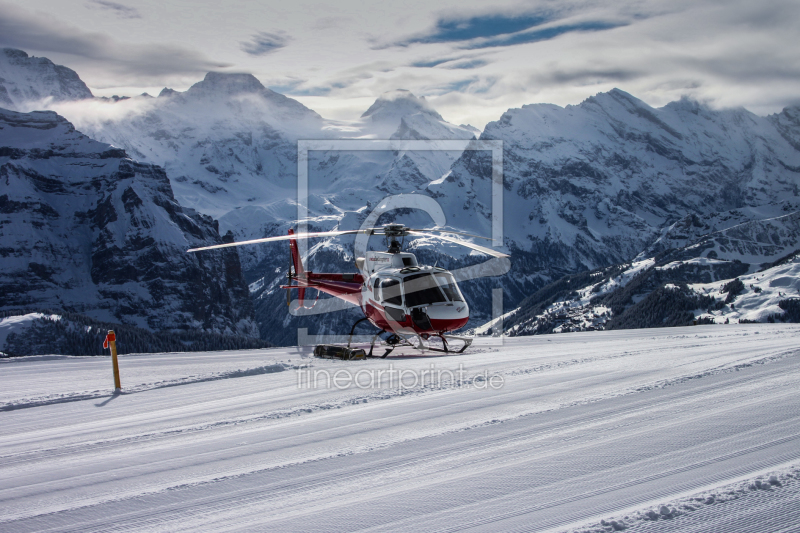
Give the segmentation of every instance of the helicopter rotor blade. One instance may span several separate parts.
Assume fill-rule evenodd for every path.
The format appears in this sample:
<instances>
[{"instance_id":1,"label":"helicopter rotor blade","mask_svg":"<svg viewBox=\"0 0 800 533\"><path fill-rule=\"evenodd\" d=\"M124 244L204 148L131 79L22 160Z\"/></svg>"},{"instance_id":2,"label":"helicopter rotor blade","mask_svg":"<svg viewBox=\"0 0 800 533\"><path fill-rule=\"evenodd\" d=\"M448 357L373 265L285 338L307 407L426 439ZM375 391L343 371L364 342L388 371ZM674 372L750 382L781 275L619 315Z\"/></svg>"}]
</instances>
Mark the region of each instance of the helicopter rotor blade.
<instances>
[{"instance_id":1,"label":"helicopter rotor blade","mask_svg":"<svg viewBox=\"0 0 800 533\"><path fill-rule=\"evenodd\" d=\"M436 238L464 246L471 249L475 250L496 258L508 258L510 256L501 252L485 247L474 244L470 242L464 241L449 237L446 237L442 235L432 235L419 232L415 230L410 230L409 234L420 236L424 236Z\"/></svg>"},{"instance_id":2,"label":"helicopter rotor blade","mask_svg":"<svg viewBox=\"0 0 800 533\"><path fill-rule=\"evenodd\" d=\"M489 237L482 236L461 232L454 231L445 229L440 229L434 228L432 229L408 229L409 232L426 233L436 232L437 233L444 233L458 235L466 236L476 238L488 240L493 240Z\"/></svg>"},{"instance_id":3,"label":"helicopter rotor blade","mask_svg":"<svg viewBox=\"0 0 800 533\"><path fill-rule=\"evenodd\" d=\"M321 238L334 236L364 234L373 235L386 235L386 228L382 227L374 227L355 230L340 230L321 232L302 233L269 237L195 248L187 250L187 252L193 252L269 242L299 239ZM415 229L403 228L399 230L407 235L428 236L438 237L443 240L447 240L493 255L499 253L494 251L490 253L485 251L490 248L476 247L464 241L456 240L438 235L433 235L433 233L442 233L465 236L475 238L490 240L492 238L444 229L432 228L434 229Z\"/></svg>"},{"instance_id":4,"label":"helicopter rotor blade","mask_svg":"<svg viewBox=\"0 0 800 533\"><path fill-rule=\"evenodd\" d=\"M250 240L196 248L187 250L187 252L193 252L239 246L259 243L298 239L304 239L325 237L364 233L368 233L372 234L369 228L364 230L329 231L325 232L315 232L276 236Z\"/></svg>"}]
</instances>

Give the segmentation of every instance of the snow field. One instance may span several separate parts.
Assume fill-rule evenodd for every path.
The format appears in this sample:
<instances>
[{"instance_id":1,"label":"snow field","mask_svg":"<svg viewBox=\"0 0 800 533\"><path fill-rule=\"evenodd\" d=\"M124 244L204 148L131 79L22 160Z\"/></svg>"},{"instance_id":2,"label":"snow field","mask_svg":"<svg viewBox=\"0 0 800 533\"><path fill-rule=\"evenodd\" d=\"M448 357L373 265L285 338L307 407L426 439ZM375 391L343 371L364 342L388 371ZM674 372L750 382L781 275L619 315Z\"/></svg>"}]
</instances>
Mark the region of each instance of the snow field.
<instances>
[{"instance_id":1,"label":"snow field","mask_svg":"<svg viewBox=\"0 0 800 533\"><path fill-rule=\"evenodd\" d=\"M667 504L659 504L650 509L634 512L623 517L604 519L593 525L575 528L569 533L604 533L610 530L695 532L700 531L735 531L739 532L758 531L795 531L800 523L800 466L786 468L750 479L676 500Z\"/></svg>"},{"instance_id":2,"label":"snow field","mask_svg":"<svg viewBox=\"0 0 800 533\"><path fill-rule=\"evenodd\" d=\"M0 361L0 531L208 530L335 531L459 531L611 530L609 516L646 531L686 523L696 528L742 516L750 502L780 527L793 526L790 509L800 492L793 483L701 508L667 520L624 520L662 505L675 506L696 494L705 494L800 463L799 326L757 324L597 332L513 338L498 346L483 338L473 350L461 356L402 357L356 362L303 359L298 349L121 356L123 394L113 396L110 359L43 356ZM350 371L386 369L390 367L412 371L465 368L467 377L485 373L504 377L501 389L477 388L471 379L401 387L384 382L372 388L298 387L298 370Z\"/></svg>"},{"instance_id":3,"label":"snow field","mask_svg":"<svg viewBox=\"0 0 800 533\"><path fill-rule=\"evenodd\" d=\"M738 277L745 286L744 292L735 299L732 306L726 306L722 309L711 313L701 313L699 317L709 318L718 323L746 320L765 321L769 315L781 315L785 312L778 305L780 301L800 297L800 258L794 258L791 262L759 272ZM723 287L728 280L723 280L709 284L694 284L689 286L697 293L713 296L723 301L727 295L720 292Z\"/></svg>"},{"instance_id":4,"label":"snow field","mask_svg":"<svg viewBox=\"0 0 800 533\"><path fill-rule=\"evenodd\" d=\"M34 321L41 318L47 318L54 321L62 318L58 315L45 315L41 313L28 313L30 314L0 318L0 347L5 346L6 340L9 334L14 333L22 333Z\"/></svg>"}]
</instances>

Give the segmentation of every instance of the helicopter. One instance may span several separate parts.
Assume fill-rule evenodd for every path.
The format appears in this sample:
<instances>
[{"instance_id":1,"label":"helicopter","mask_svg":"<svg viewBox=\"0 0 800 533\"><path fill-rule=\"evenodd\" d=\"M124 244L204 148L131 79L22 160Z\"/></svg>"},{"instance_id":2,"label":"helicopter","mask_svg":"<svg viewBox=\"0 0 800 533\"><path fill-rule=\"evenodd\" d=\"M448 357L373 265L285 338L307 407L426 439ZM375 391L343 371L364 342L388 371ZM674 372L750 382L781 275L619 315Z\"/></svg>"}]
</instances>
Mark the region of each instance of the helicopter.
<instances>
[{"instance_id":1,"label":"helicopter","mask_svg":"<svg viewBox=\"0 0 800 533\"><path fill-rule=\"evenodd\" d=\"M290 290L298 290L298 300L305 302L305 290L313 288L358 306L365 315L352 326L347 345L317 345L314 349L315 357L350 360L376 357L373 352L380 335L391 332L387 338L379 341L386 351L380 357L385 358L396 348L401 346L446 353L462 353L472 344L472 338L451 334L466 325L469 319L469 308L452 273L442 267L420 265L413 253L401 251L407 236L432 237L457 244L497 258L508 258L508 254L441 234L460 235L484 239L489 238L443 229L412 229L400 224L386 224L380 227L319 232L296 233L291 229L284 235L190 249L186 252L192 252L278 241L289 241L291 264L287 275L288 283L280 287L287 290L287 306L290 301ZM368 251L354 261L359 273L319 273L305 270L298 246L298 239L307 239L359 234L384 235L388 251ZM367 320L380 330L372 339L369 351L351 347L352 336L357 325ZM433 337L441 339L442 349L423 343ZM461 346L453 350L450 345L451 340L461 342Z\"/></svg>"}]
</instances>

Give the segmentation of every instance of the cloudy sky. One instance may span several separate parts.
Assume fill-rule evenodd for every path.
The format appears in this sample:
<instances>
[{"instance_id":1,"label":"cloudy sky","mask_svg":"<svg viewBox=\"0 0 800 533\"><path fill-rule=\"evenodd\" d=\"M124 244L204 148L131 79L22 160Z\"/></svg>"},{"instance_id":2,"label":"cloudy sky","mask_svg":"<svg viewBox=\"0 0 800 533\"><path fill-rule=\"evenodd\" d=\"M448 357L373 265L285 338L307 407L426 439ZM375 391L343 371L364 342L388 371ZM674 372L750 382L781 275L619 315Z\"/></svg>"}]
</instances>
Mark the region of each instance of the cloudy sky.
<instances>
[{"instance_id":1,"label":"cloudy sky","mask_svg":"<svg viewBox=\"0 0 800 533\"><path fill-rule=\"evenodd\" d=\"M156 93L165 85L183 91L209 71L252 72L264 85L296 98L329 119L357 118L381 92L401 88L426 96L448 121L482 127L509 108L531 103L577 104L588 96L617 87L657 107L687 95L717 107L743 106L763 116L800 101L800 3L796 0L671 0L544 1L398 0L393 2L230 0L28 0L24 2L0 0L0 46L16 47L75 69L96 95Z\"/></svg>"}]
</instances>

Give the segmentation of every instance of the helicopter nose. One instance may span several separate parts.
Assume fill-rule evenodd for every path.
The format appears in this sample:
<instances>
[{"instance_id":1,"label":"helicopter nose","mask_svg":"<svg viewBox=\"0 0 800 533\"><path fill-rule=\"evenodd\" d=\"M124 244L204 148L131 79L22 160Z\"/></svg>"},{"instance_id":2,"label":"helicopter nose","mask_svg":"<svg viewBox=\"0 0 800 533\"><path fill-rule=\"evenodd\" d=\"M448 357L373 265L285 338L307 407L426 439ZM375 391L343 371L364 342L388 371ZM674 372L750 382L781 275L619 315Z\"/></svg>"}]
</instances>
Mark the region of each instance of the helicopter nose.
<instances>
[{"instance_id":1,"label":"helicopter nose","mask_svg":"<svg viewBox=\"0 0 800 533\"><path fill-rule=\"evenodd\" d=\"M450 320L455 319L469 318L469 308L465 302L455 302L445 305L432 305L427 308L427 315L432 319Z\"/></svg>"},{"instance_id":2,"label":"helicopter nose","mask_svg":"<svg viewBox=\"0 0 800 533\"><path fill-rule=\"evenodd\" d=\"M439 331L455 331L465 326L469 319L469 310L466 302L454 302L444 305L432 305L427 308L427 313L434 330Z\"/></svg>"}]
</instances>

